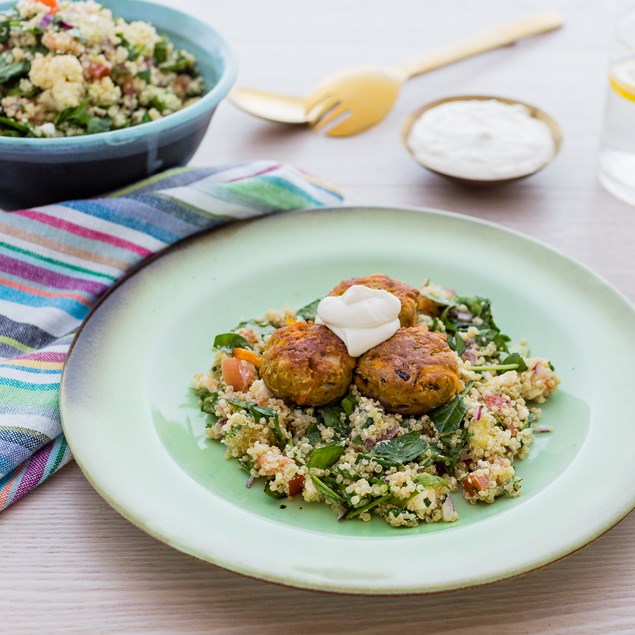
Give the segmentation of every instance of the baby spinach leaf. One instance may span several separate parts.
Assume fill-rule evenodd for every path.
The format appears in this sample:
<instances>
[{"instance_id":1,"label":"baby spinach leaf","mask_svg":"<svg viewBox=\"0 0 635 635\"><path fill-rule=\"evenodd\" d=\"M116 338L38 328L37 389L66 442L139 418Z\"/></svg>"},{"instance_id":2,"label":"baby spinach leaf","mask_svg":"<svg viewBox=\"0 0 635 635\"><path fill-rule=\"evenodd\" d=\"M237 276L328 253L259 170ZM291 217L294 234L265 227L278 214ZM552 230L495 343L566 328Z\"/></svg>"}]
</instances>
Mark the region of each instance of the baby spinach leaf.
<instances>
[{"instance_id":1,"label":"baby spinach leaf","mask_svg":"<svg viewBox=\"0 0 635 635\"><path fill-rule=\"evenodd\" d=\"M325 469L333 465L340 458L344 451L344 447L338 443L334 443L321 448L317 448L311 452L307 463L308 467L312 467Z\"/></svg>"},{"instance_id":2,"label":"baby spinach leaf","mask_svg":"<svg viewBox=\"0 0 635 635\"><path fill-rule=\"evenodd\" d=\"M94 134L109 131L112 127L113 119L109 117L90 117L87 121L86 130L87 134Z\"/></svg>"},{"instance_id":3,"label":"baby spinach leaf","mask_svg":"<svg viewBox=\"0 0 635 635\"><path fill-rule=\"evenodd\" d=\"M7 42L10 36L10 23L9 19L5 16L0 22L0 44L3 44Z\"/></svg>"},{"instance_id":4,"label":"baby spinach leaf","mask_svg":"<svg viewBox=\"0 0 635 635\"><path fill-rule=\"evenodd\" d=\"M136 77L138 77L148 83L151 81L151 71L150 69L146 69L142 71L141 71L136 74Z\"/></svg>"},{"instance_id":5,"label":"baby spinach leaf","mask_svg":"<svg viewBox=\"0 0 635 635\"><path fill-rule=\"evenodd\" d=\"M422 454L429 448L429 444L423 439L419 432L414 431L404 435L381 441L374 445L370 452L371 456L378 457L395 465L400 465L414 460Z\"/></svg>"},{"instance_id":6,"label":"baby spinach leaf","mask_svg":"<svg viewBox=\"0 0 635 635\"><path fill-rule=\"evenodd\" d=\"M241 335L233 332L218 334L214 340L213 347L220 350L230 353L232 352L234 348L244 348L251 349L252 347L248 340Z\"/></svg>"},{"instance_id":7,"label":"baby spinach leaf","mask_svg":"<svg viewBox=\"0 0 635 635\"><path fill-rule=\"evenodd\" d=\"M30 63L26 60L22 60L18 61L13 59L13 56L11 56L12 61L8 61L10 53L6 52L0 55L0 85L15 77L26 75L30 69Z\"/></svg>"},{"instance_id":8,"label":"baby spinach leaf","mask_svg":"<svg viewBox=\"0 0 635 635\"><path fill-rule=\"evenodd\" d=\"M217 392L205 392L207 393L201 396L201 401L200 410L208 414L215 415L215 407L218 400L219 396Z\"/></svg>"},{"instance_id":9,"label":"baby spinach leaf","mask_svg":"<svg viewBox=\"0 0 635 635\"><path fill-rule=\"evenodd\" d=\"M347 418L342 419L341 415L345 412L339 403L322 409L320 413L323 422L326 427L333 428L339 437L347 437L350 433L350 426Z\"/></svg>"},{"instance_id":10,"label":"baby spinach leaf","mask_svg":"<svg viewBox=\"0 0 635 635\"><path fill-rule=\"evenodd\" d=\"M68 122L82 127L86 127L89 117L87 110L89 104L88 100L85 100L76 107L66 109L58 113L55 118L54 122L56 126Z\"/></svg>"},{"instance_id":11,"label":"baby spinach leaf","mask_svg":"<svg viewBox=\"0 0 635 635\"><path fill-rule=\"evenodd\" d=\"M392 498L392 493L388 493L384 495L371 501L365 505L359 508L349 511L342 519L348 520L356 517L366 512L367 512Z\"/></svg>"},{"instance_id":12,"label":"baby spinach leaf","mask_svg":"<svg viewBox=\"0 0 635 635\"><path fill-rule=\"evenodd\" d=\"M306 321L314 321L317 316L317 308L321 300L321 298L315 300L309 304L301 308L296 312L296 316Z\"/></svg>"},{"instance_id":13,"label":"baby spinach leaf","mask_svg":"<svg viewBox=\"0 0 635 635\"><path fill-rule=\"evenodd\" d=\"M467 411L467 407L464 402L464 397L469 391L475 382L470 382L466 387L462 393L454 397L451 401L429 413L428 414L438 432L443 435L454 431L459 428Z\"/></svg>"},{"instance_id":14,"label":"baby spinach leaf","mask_svg":"<svg viewBox=\"0 0 635 635\"><path fill-rule=\"evenodd\" d=\"M520 372L526 371L528 368L522 356L518 353L512 353L505 358L501 361L501 365L505 366L509 365L516 364L517 366L516 370Z\"/></svg>"}]
</instances>

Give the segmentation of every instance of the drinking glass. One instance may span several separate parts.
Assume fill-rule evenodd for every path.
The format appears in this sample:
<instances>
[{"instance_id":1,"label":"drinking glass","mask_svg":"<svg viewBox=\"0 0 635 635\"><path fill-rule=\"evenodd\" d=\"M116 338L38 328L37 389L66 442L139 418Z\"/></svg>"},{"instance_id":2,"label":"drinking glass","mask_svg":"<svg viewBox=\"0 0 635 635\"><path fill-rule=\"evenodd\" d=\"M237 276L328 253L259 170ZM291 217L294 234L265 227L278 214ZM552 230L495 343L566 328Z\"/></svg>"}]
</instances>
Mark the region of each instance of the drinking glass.
<instances>
[{"instance_id":1,"label":"drinking glass","mask_svg":"<svg viewBox=\"0 0 635 635\"><path fill-rule=\"evenodd\" d=\"M610 64L604 122L599 151L599 178L604 187L616 197L635 206L635 7L624 14L618 21Z\"/></svg>"}]
</instances>

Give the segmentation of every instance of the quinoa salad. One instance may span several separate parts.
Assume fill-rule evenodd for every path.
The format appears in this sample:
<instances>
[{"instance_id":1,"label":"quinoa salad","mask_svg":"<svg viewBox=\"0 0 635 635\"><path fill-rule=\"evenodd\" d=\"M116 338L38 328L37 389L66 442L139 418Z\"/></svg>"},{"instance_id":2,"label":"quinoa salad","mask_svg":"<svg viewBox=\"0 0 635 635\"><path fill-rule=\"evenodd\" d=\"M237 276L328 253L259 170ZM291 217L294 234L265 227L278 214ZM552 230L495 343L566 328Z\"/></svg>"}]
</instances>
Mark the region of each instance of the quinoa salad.
<instances>
[{"instance_id":1,"label":"quinoa salad","mask_svg":"<svg viewBox=\"0 0 635 635\"><path fill-rule=\"evenodd\" d=\"M127 22L92 0L74 2L63 0L19 0L13 8L0 13L0 136L29 137L59 137L85 135L134 126L162 118L187 106L200 98L205 88L194 58L190 53L176 48L165 35L146 22L138 21Z\"/></svg>"},{"instance_id":2,"label":"quinoa salad","mask_svg":"<svg viewBox=\"0 0 635 635\"><path fill-rule=\"evenodd\" d=\"M520 496L522 483L513 462L525 458L536 433L550 432L551 427L540 423L541 405L560 384L549 359L531 355L525 341L513 343L495 323L490 300L477 296L466 297L426 280L418 289L380 273L339 283L327 296L337 296L354 284L390 291L401 301L398 330L390 338L357 357L351 357L341 340L316 317L320 299L300 309L270 309L260 318L248 319L214 338L215 357L210 371L194 376L193 387L206 417L206 436L224 445L226 459L234 459L245 472L246 487L258 487L275 499L293 497L330 506L338 520L370 521L374 514L393 527L414 527L421 523L454 522L459 518L452 497L462 496L471 504L492 504L500 497Z\"/></svg>"}]
</instances>

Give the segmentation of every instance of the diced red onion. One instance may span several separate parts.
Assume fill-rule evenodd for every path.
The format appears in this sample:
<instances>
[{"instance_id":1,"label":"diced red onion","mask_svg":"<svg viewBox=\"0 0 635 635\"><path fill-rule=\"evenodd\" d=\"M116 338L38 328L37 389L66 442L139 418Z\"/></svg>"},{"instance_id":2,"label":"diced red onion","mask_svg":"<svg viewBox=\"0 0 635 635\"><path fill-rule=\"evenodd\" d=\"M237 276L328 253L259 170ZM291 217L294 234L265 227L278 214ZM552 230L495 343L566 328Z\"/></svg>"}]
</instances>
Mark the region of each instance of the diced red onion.
<instances>
[{"instance_id":1,"label":"diced red onion","mask_svg":"<svg viewBox=\"0 0 635 635\"><path fill-rule=\"evenodd\" d=\"M252 474L247 481L245 486L247 487L245 488L251 488L255 479L255 478Z\"/></svg>"},{"instance_id":2,"label":"diced red onion","mask_svg":"<svg viewBox=\"0 0 635 635\"><path fill-rule=\"evenodd\" d=\"M51 13L47 13L41 20L40 22L40 26L44 28L48 27L52 24L53 20L53 16Z\"/></svg>"},{"instance_id":3,"label":"diced red onion","mask_svg":"<svg viewBox=\"0 0 635 635\"><path fill-rule=\"evenodd\" d=\"M552 426L546 425L539 425L534 428L536 432L541 433L545 433L552 432L553 430Z\"/></svg>"},{"instance_id":4,"label":"diced red onion","mask_svg":"<svg viewBox=\"0 0 635 635\"><path fill-rule=\"evenodd\" d=\"M464 322L468 322L472 320L473 316L470 312L466 311L457 311L455 314L458 319Z\"/></svg>"},{"instance_id":5,"label":"diced red onion","mask_svg":"<svg viewBox=\"0 0 635 635\"><path fill-rule=\"evenodd\" d=\"M68 30L70 30L74 28L74 26L67 22L63 20L60 20L59 23L58 23L61 28Z\"/></svg>"},{"instance_id":6,"label":"diced red onion","mask_svg":"<svg viewBox=\"0 0 635 635\"><path fill-rule=\"evenodd\" d=\"M345 507L341 507L339 510L337 518L338 521L342 520L346 515L347 514L347 510Z\"/></svg>"},{"instance_id":7,"label":"diced red onion","mask_svg":"<svg viewBox=\"0 0 635 635\"><path fill-rule=\"evenodd\" d=\"M481 417L482 410L482 406L480 404L477 410L476 417L476 421L479 421Z\"/></svg>"},{"instance_id":8,"label":"diced red onion","mask_svg":"<svg viewBox=\"0 0 635 635\"><path fill-rule=\"evenodd\" d=\"M452 498L450 494L448 494L445 500L442 505L442 517L444 521L448 522L454 519L455 509Z\"/></svg>"}]
</instances>

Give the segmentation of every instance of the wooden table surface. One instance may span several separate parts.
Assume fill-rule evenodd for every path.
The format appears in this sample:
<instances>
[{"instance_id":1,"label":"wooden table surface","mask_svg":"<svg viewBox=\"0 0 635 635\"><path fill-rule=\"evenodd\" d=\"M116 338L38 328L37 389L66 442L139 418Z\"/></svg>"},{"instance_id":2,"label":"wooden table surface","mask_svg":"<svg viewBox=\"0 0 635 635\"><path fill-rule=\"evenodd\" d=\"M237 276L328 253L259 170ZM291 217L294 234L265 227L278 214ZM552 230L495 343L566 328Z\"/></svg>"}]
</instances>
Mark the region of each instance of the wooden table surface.
<instances>
[{"instance_id":1,"label":"wooden table surface","mask_svg":"<svg viewBox=\"0 0 635 635\"><path fill-rule=\"evenodd\" d=\"M398 62L498 23L550 7L561 11L567 22L564 30L492 52L409 82L389 118L363 136L340 140L321 137L312 132L269 125L222 104L193 163L203 165L267 157L295 164L342 188L350 204L438 207L494 221L545 241L601 273L631 299L635 299L635 260L632 256L635 231L635 210L609 196L596 178L596 153L605 96L607 60L614 22L622 7L612 1L552 0L549 7L542 1L404 0L397 1L254 0L170 1L214 24L234 46L242 64L238 84L302 94L326 74L355 64ZM429 596L372 598L329 595L280 587L222 570L181 554L141 532L108 506L92 489L75 464L71 464L0 516L0 633L58 632L371 633L549 633L635 632L635 516L631 515L593 544L559 562L518 578L474 589ZM565 141L560 157L544 172L504 189L463 189L421 170L401 148L399 132L404 116L425 102L445 96L473 93L507 96L537 104L561 122Z\"/></svg>"}]
</instances>

